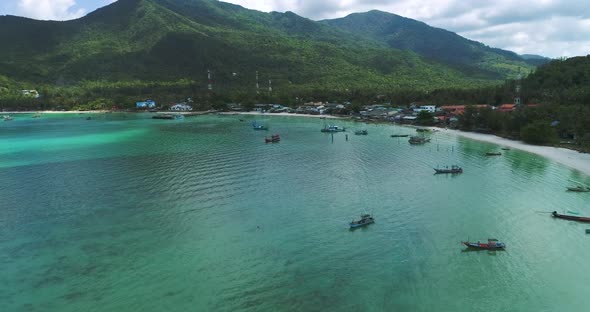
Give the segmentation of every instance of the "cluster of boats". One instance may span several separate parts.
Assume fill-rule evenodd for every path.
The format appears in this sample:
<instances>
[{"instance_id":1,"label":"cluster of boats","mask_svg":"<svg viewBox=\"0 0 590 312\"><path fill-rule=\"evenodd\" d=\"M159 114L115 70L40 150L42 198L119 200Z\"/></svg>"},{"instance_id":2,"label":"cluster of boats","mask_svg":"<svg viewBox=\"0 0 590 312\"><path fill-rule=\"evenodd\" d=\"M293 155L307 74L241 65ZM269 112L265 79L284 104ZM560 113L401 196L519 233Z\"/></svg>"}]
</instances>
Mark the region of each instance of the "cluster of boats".
<instances>
[{"instance_id":1,"label":"cluster of boats","mask_svg":"<svg viewBox=\"0 0 590 312\"><path fill-rule=\"evenodd\" d=\"M4 122L5 121L10 121L14 119L10 116L8 115L3 115L2 117Z\"/></svg>"},{"instance_id":2,"label":"cluster of boats","mask_svg":"<svg viewBox=\"0 0 590 312\"><path fill-rule=\"evenodd\" d=\"M506 244L497 240L493 238L489 238L486 243L476 242L462 241L461 243L469 249L486 250L502 250L506 248ZM352 220L349 224L351 230L367 226L367 225L375 223L375 218L370 214L366 213L362 214L359 220Z\"/></svg>"}]
</instances>

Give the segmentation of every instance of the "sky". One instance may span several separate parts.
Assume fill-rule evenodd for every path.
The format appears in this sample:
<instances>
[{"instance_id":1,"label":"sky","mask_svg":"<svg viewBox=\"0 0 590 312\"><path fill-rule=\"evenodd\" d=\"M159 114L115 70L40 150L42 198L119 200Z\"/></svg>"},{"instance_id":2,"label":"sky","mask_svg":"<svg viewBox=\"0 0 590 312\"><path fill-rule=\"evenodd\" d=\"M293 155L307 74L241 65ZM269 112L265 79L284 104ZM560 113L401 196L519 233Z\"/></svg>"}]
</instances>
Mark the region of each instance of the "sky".
<instances>
[{"instance_id":1,"label":"sky","mask_svg":"<svg viewBox=\"0 0 590 312\"><path fill-rule=\"evenodd\" d=\"M262 11L294 12L301 16L316 20L342 17L355 12L364 12L375 9L392 13L422 21L432 26L449 30L469 39L479 41L490 46L510 50L520 54L536 54L554 58L567 57L590 54L590 3L582 0L397 0L225 0L245 7ZM0 15L10 14L38 19L65 20L78 18L115 0L0 0Z\"/></svg>"}]
</instances>

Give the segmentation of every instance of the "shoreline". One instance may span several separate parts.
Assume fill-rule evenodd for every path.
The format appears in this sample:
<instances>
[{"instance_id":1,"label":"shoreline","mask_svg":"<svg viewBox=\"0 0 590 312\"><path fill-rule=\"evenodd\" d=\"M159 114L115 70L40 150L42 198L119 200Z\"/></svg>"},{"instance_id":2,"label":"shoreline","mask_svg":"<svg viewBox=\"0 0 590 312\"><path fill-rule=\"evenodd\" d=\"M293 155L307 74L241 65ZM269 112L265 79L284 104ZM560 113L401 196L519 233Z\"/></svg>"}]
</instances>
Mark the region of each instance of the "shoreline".
<instances>
[{"instance_id":1,"label":"shoreline","mask_svg":"<svg viewBox=\"0 0 590 312\"><path fill-rule=\"evenodd\" d=\"M590 177L590 154L582 153L575 150L559 147L532 145L519 141L504 138L491 134L485 134L473 132L468 132L452 129L433 127L424 127L441 133L493 144L503 147L507 147L520 150L538 155L566 166L574 170L577 170ZM300 117L309 118L336 119L344 120L351 118L342 116L322 115L315 115L295 113L273 113L251 112L219 112L216 114L225 115L237 115L264 116ZM90 114L116 112L109 110L94 110L90 111L23 111L1 112L0 114L34 114L38 113L43 114ZM183 112L196 115L215 113L215 111L205 111L203 112ZM416 128L418 126L406 125L401 126ZM121 111L121 113L137 113L131 112ZM184 113L182 112L171 112L174 113Z\"/></svg>"},{"instance_id":2,"label":"shoreline","mask_svg":"<svg viewBox=\"0 0 590 312\"><path fill-rule=\"evenodd\" d=\"M491 134L485 134L473 132L466 132L458 130L435 127L424 127L442 133L497 145L500 147L508 147L512 149L516 149L531 153L548 159L556 162L574 170L581 172L590 178L590 154L579 152L575 150L559 147L532 145L519 141L507 139ZM327 115L315 115L303 114L281 113L240 112L225 112L219 114L228 115L249 115L272 116L288 116L312 118L339 119L351 119L346 117ZM401 125L405 127L418 128L424 128L419 126L405 125ZM390 123L382 123L385 124L392 124Z\"/></svg>"},{"instance_id":3,"label":"shoreline","mask_svg":"<svg viewBox=\"0 0 590 312\"><path fill-rule=\"evenodd\" d=\"M502 147L508 147L512 149L516 149L535 154L566 166L570 168L581 172L590 177L590 154L582 153L575 150L565 148L548 146L532 145L520 141L512 140L496 136L492 134L486 134L471 132L466 132L458 130L432 127L428 127L431 129L436 129L440 133L444 133L482 142L490 143L498 145Z\"/></svg>"},{"instance_id":4,"label":"shoreline","mask_svg":"<svg viewBox=\"0 0 590 312\"><path fill-rule=\"evenodd\" d=\"M116 112L118 111L104 110L99 110L77 111L54 111L51 110L47 111L6 111L0 112L0 115L19 114L83 114L94 113L92 114L101 113L105 113Z\"/></svg>"}]
</instances>

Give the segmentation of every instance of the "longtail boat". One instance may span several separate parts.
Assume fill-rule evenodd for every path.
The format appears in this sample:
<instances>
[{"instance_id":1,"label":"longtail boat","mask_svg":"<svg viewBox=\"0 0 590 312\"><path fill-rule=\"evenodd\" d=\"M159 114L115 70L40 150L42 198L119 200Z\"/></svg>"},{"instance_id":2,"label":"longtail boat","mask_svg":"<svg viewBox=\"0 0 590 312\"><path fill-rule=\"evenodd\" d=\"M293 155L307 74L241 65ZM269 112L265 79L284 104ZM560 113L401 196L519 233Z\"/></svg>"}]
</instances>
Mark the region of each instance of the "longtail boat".
<instances>
[{"instance_id":1,"label":"longtail boat","mask_svg":"<svg viewBox=\"0 0 590 312\"><path fill-rule=\"evenodd\" d=\"M320 132L332 132L330 133L337 132L345 132L345 128L344 127L342 128L339 127L334 125L329 125L331 126L326 126L320 130L322 131Z\"/></svg>"},{"instance_id":2,"label":"longtail boat","mask_svg":"<svg viewBox=\"0 0 590 312\"><path fill-rule=\"evenodd\" d=\"M271 138L265 137L265 143L276 143L280 142L280 138L279 134L274 134L276 135L272 135Z\"/></svg>"},{"instance_id":3,"label":"longtail boat","mask_svg":"<svg viewBox=\"0 0 590 312\"><path fill-rule=\"evenodd\" d=\"M487 243L473 242L469 242L465 241L461 243L468 247L467 248L475 249L488 250L502 250L506 247L504 243L500 242L496 239L490 238Z\"/></svg>"},{"instance_id":4,"label":"longtail boat","mask_svg":"<svg viewBox=\"0 0 590 312\"><path fill-rule=\"evenodd\" d=\"M374 223L374 218L369 214L362 214L361 217L361 219L356 221L354 220L349 224L351 229L366 226L366 225Z\"/></svg>"},{"instance_id":5,"label":"longtail boat","mask_svg":"<svg viewBox=\"0 0 590 312\"><path fill-rule=\"evenodd\" d=\"M573 192L590 192L590 187L577 186L575 187L567 187L567 190Z\"/></svg>"},{"instance_id":6,"label":"longtail boat","mask_svg":"<svg viewBox=\"0 0 590 312\"><path fill-rule=\"evenodd\" d=\"M567 220L574 221L589 223L590 223L590 217L586 217L574 216L570 215L560 214L555 211L553 211L552 214L553 217Z\"/></svg>"},{"instance_id":7,"label":"longtail boat","mask_svg":"<svg viewBox=\"0 0 590 312\"><path fill-rule=\"evenodd\" d=\"M438 168L434 168L435 172L435 174L456 174L463 173L463 169L460 167L456 165L454 165L450 167L452 168L448 168L448 166L445 168L440 169Z\"/></svg>"},{"instance_id":8,"label":"longtail boat","mask_svg":"<svg viewBox=\"0 0 590 312\"><path fill-rule=\"evenodd\" d=\"M500 156L502 155L501 152L487 152L486 151L485 156Z\"/></svg>"}]
</instances>

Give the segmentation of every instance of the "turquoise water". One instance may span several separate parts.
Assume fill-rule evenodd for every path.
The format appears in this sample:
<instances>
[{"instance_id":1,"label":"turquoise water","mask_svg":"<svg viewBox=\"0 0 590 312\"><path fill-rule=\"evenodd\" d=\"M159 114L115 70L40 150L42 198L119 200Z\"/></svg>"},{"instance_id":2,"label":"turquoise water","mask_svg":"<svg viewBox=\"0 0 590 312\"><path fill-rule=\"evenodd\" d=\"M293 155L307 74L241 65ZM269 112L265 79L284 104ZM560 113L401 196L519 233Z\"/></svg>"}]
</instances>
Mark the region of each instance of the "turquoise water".
<instances>
[{"instance_id":1,"label":"turquoise water","mask_svg":"<svg viewBox=\"0 0 590 312\"><path fill-rule=\"evenodd\" d=\"M413 133L413 129L387 125L368 125L343 121L335 122L352 130L366 128L369 136L335 135L320 133L323 120L292 117L266 117L257 119L271 126L268 132L253 131L249 125L254 117L200 116L178 121L152 120L148 114L96 114L91 121L80 115L46 115L36 120L25 114L0 124L0 300L1 311L587 311L586 297L590 292L590 235L583 234L588 225L556 219L534 211L571 210L590 216L590 194L564 192L572 180L590 183L590 178L541 157L516 150L504 151L501 157L481 156L500 147L437 133L429 144L411 147L405 139L389 138L390 133ZM465 252L460 240L483 240L493 236L508 244L505 252ZM375 214L376 224L351 232L346 224L365 210ZM466 172L458 176L433 175L432 167L460 164ZM264 136L279 132L283 140L277 144L264 144Z\"/></svg>"}]
</instances>

